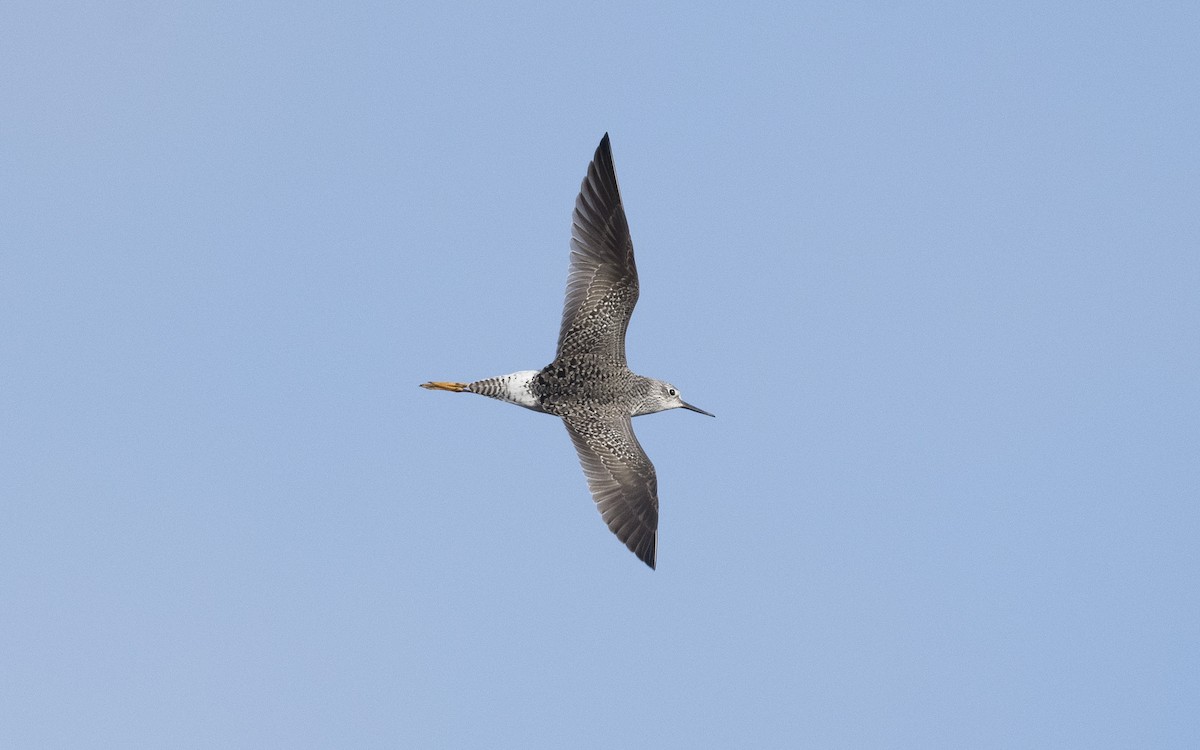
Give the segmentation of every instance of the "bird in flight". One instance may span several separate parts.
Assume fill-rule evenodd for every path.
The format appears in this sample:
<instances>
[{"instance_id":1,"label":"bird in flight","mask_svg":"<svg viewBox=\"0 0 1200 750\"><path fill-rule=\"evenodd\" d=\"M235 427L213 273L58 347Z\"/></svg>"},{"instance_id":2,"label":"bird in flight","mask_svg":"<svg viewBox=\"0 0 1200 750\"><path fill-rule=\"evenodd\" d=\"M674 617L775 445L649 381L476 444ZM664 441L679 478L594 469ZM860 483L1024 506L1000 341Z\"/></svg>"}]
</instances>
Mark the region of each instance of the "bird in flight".
<instances>
[{"instance_id":1,"label":"bird in flight","mask_svg":"<svg viewBox=\"0 0 1200 750\"><path fill-rule=\"evenodd\" d=\"M609 529L641 560L653 569L656 565L658 514L657 479L655 469L633 433L631 417L678 408L715 416L684 401L673 384L633 373L626 364L625 333L639 294L639 284L631 239L613 165L609 136L606 132L590 163L573 211L570 263L563 317L554 361L540 370L521 371L468 383L436 381L421 384L427 389L478 394L562 418L575 447L595 503Z\"/></svg>"}]
</instances>

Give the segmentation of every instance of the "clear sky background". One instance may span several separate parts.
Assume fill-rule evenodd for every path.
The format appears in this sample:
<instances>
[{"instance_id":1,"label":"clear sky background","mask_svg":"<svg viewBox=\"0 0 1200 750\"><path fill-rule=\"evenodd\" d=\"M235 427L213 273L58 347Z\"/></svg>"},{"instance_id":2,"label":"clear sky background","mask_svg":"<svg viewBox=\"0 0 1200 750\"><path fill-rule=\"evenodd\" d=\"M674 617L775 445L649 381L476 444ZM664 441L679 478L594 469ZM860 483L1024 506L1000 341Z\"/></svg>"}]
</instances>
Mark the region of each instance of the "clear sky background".
<instances>
[{"instance_id":1,"label":"clear sky background","mask_svg":"<svg viewBox=\"0 0 1200 750\"><path fill-rule=\"evenodd\" d=\"M1194 3L832 3L810 4L66 3L39 1L0 5L0 746L8 748L724 747L833 748L1197 748L1200 737L1200 11ZM670 380L716 421L680 410L637 419L634 427L658 469L662 510L658 571L644 567L604 528L559 421L483 398L419 390L425 379L467 380L545 365L553 355L567 270L570 212L589 158L609 131L643 281L628 348L635 371Z\"/></svg>"}]
</instances>

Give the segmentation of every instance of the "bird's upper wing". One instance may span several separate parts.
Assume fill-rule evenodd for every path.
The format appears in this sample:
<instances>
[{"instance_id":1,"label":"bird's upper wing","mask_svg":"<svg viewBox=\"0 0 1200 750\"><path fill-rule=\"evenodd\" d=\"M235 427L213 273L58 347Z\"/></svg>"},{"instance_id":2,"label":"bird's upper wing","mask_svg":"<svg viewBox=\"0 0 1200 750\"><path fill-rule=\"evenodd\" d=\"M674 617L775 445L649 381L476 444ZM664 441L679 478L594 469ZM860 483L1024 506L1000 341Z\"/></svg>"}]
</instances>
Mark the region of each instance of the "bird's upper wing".
<instances>
[{"instance_id":1,"label":"bird's upper wing","mask_svg":"<svg viewBox=\"0 0 1200 750\"><path fill-rule=\"evenodd\" d=\"M639 293L638 281L631 239L617 184L608 135L605 134L590 164L573 212L570 266L563 317L558 344L557 357L584 354L600 354L621 366L625 365L625 332Z\"/></svg>"},{"instance_id":2,"label":"bird's upper wing","mask_svg":"<svg viewBox=\"0 0 1200 750\"><path fill-rule=\"evenodd\" d=\"M575 446L592 494L598 508L610 530L640 559L652 568L656 565L658 510L656 471L632 431L631 418L627 415L614 414L609 416L582 416L564 417L564 422Z\"/></svg>"}]
</instances>

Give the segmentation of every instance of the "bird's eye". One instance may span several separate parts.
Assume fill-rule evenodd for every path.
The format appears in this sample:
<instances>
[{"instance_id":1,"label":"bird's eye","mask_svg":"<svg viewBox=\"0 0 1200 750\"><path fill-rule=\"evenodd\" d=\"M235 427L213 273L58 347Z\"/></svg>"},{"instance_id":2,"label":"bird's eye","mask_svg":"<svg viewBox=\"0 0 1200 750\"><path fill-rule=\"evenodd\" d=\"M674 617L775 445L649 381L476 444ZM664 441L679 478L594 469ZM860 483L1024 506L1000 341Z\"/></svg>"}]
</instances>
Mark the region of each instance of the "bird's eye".
<instances>
[{"instance_id":1,"label":"bird's eye","mask_svg":"<svg viewBox=\"0 0 1200 750\"><path fill-rule=\"evenodd\" d=\"M668 392L670 396L676 396L677 394L675 389L671 388Z\"/></svg>"}]
</instances>

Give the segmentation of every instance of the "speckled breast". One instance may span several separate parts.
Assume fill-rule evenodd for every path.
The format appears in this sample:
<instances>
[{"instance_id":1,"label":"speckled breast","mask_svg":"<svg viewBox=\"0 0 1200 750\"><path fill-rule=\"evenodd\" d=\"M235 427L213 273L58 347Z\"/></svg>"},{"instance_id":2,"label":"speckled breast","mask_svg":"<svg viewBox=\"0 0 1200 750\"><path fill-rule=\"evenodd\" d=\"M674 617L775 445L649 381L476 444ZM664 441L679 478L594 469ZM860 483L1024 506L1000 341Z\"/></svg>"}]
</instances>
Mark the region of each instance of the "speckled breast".
<instances>
[{"instance_id":1,"label":"speckled breast","mask_svg":"<svg viewBox=\"0 0 1200 750\"><path fill-rule=\"evenodd\" d=\"M615 405L629 405L633 399L637 379L625 366L618 366L594 356L582 355L558 359L541 370L533 379L530 386L545 412L561 416L584 413L592 410L605 411Z\"/></svg>"}]
</instances>

